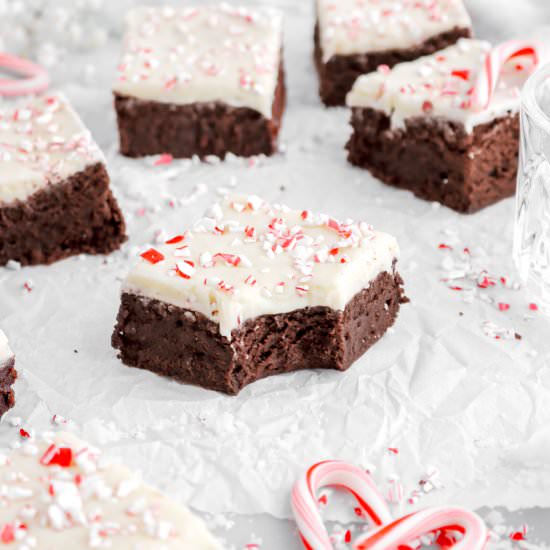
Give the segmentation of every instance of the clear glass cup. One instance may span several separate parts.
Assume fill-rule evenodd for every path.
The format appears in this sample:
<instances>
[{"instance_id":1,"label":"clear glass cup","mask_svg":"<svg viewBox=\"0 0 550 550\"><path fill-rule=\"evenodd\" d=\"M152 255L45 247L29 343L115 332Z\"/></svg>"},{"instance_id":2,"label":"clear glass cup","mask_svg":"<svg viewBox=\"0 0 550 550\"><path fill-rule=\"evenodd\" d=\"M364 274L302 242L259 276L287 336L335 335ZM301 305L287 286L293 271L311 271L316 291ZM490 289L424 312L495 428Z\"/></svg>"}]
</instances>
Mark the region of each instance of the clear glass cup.
<instances>
[{"instance_id":1,"label":"clear glass cup","mask_svg":"<svg viewBox=\"0 0 550 550\"><path fill-rule=\"evenodd\" d=\"M520 277L534 300L543 309L550 313L550 64L541 68L530 77L523 90L521 100L521 134L520 151L516 197L516 215L514 231L514 260L519 271Z\"/></svg>"}]
</instances>

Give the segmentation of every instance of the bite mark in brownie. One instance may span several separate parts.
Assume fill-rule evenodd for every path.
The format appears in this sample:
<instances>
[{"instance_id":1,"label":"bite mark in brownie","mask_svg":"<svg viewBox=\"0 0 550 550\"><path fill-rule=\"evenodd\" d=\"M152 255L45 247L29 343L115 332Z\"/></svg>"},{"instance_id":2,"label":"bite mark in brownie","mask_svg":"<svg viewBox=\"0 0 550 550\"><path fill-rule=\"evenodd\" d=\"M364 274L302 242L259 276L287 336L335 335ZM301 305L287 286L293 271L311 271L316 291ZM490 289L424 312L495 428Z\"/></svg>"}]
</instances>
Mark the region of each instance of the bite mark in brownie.
<instances>
[{"instance_id":1,"label":"bite mark in brownie","mask_svg":"<svg viewBox=\"0 0 550 550\"><path fill-rule=\"evenodd\" d=\"M233 330L231 341L220 335L218 326L202 314L158 301L127 293L123 294L112 343L120 352L120 357L125 364L144 369L188 383L235 395L245 386L257 380L271 375L306 369L326 369L345 370L377 341L394 322L401 303L405 302L401 277L396 273L383 272L368 287L357 294L342 312L325 307L306 308L283 314L265 315L247 321L238 329Z\"/></svg>"},{"instance_id":2,"label":"bite mark in brownie","mask_svg":"<svg viewBox=\"0 0 550 550\"><path fill-rule=\"evenodd\" d=\"M390 68L400 63L413 60L433 53L455 43L461 38L467 38L473 36L470 28L455 28L428 39L421 43L406 48L347 55L335 55L325 62L319 40L318 22L315 27L314 40L314 60L319 79L319 94L322 101L326 106L345 106L347 95L357 78L364 74L374 72L381 66Z\"/></svg>"},{"instance_id":3,"label":"bite mark in brownie","mask_svg":"<svg viewBox=\"0 0 550 550\"><path fill-rule=\"evenodd\" d=\"M109 186L109 178L104 165L97 163L71 176L65 181L40 190L25 200L20 200L0 208L0 265L6 264L10 259L18 261L23 265L48 264L73 255L82 253L95 254L107 254L119 248L122 242L126 241L124 219Z\"/></svg>"}]
</instances>

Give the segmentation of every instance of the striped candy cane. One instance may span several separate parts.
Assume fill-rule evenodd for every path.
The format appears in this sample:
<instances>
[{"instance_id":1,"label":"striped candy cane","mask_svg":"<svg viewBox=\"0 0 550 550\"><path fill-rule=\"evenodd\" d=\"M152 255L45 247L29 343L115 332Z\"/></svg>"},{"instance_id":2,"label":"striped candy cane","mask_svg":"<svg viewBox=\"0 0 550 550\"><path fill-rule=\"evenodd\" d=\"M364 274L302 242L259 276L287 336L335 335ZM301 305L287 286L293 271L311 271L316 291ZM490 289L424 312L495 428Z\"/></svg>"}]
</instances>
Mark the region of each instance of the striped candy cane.
<instances>
[{"instance_id":1,"label":"striped candy cane","mask_svg":"<svg viewBox=\"0 0 550 550\"><path fill-rule=\"evenodd\" d=\"M426 534L442 530L459 532L463 534L462 539L447 547L453 550L482 550L486 545L488 537L487 530L482 520L476 514L461 508L429 508L403 517L367 533L359 538L354 545L354 550L383 550L394 549Z\"/></svg>"},{"instance_id":2,"label":"striped candy cane","mask_svg":"<svg viewBox=\"0 0 550 550\"><path fill-rule=\"evenodd\" d=\"M49 85L49 77L45 69L36 64L9 54L0 52L0 69L9 70L25 78L0 78L0 96L7 96L12 97L39 93L47 89Z\"/></svg>"},{"instance_id":3,"label":"striped candy cane","mask_svg":"<svg viewBox=\"0 0 550 550\"><path fill-rule=\"evenodd\" d=\"M295 483L292 493L292 508L302 541L306 550L333 550L333 547L319 511L317 493L321 488L330 486L345 489L353 495L371 523L377 526L381 526L391 521L391 515L385 499L378 491L369 474L357 467L338 461L325 461L314 465Z\"/></svg>"},{"instance_id":4,"label":"striped candy cane","mask_svg":"<svg viewBox=\"0 0 550 550\"><path fill-rule=\"evenodd\" d=\"M483 68L480 72L472 95L472 107L477 110L482 110L488 107L494 94L498 81L499 76L505 63L511 59L522 56L528 56L532 58L535 68L539 62L539 53L536 43L516 40L510 40L495 47L487 54Z\"/></svg>"}]
</instances>

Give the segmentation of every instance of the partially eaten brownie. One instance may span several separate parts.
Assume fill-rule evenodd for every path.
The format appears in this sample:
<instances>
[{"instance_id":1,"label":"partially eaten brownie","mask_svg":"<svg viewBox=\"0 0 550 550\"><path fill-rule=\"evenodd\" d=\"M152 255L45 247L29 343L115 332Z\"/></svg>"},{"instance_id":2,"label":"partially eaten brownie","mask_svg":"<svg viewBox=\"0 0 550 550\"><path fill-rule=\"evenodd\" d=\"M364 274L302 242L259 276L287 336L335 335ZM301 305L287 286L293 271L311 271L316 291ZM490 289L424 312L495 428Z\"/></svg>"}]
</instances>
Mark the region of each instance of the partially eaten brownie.
<instances>
[{"instance_id":1,"label":"partially eaten brownie","mask_svg":"<svg viewBox=\"0 0 550 550\"><path fill-rule=\"evenodd\" d=\"M345 370L382 336L394 322L404 297L401 278L395 269L399 246L391 235L375 231L366 223L340 222L326 215L316 215L307 210L297 211L278 205L270 205L255 196L235 196L215 205L194 229L175 236L160 247L144 252L124 283L121 304L112 342L124 363L171 377L181 381L232 394L255 380L274 374L313 368Z\"/></svg>"},{"instance_id":2,"label":"partially eaten brownie","mask_svg":"<svg viewBox=\"0 0 550 550\"><path fill-rule=\"evenodd\" d=\"M266 8L248 8L222 4L198 7L165 8L139 7L128 13L124 51L114 89L121 153L131 157L167 153L176 158L217 156L223 158L229 153L245 157L261 154L270 155L277 151L277 138L285 105L285 89L282 50L282 17L279 11Z\"/></svg>"},{"instance_id":3,"label":"partially eaten brownie","mask_svg":"<svg viewBox=\"0 0 550 550\"><path fill-rule=\"evenodd\" d=\"M347 145L349 162L366 169L385 183L413 191L420 198L441 203L460 212L473 212L515 193L519 143L519 91L534 66L531 57L515 57L505 64L497 87L487 106L482 109L472 103L472 98L477 81L491 47L487 42L462 38L458 43L433 55L360 77L347 97L347 104L352 108L351 123L353 133Z\"/></svg>"}]
</instances>

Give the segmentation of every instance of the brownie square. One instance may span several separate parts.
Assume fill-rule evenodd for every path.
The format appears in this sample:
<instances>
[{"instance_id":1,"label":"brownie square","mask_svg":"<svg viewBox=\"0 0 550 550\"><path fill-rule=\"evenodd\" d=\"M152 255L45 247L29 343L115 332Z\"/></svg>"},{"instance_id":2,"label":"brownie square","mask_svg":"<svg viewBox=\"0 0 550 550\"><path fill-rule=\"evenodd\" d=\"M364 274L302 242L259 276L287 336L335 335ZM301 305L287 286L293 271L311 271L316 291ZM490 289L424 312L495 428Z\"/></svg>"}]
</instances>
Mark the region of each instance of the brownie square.
<instances>
[{"instance_id":1,"label":"brownie square","mask_svg":"<svg viewBox=\"0 0 550 550\"><path fill-rule=\"evenodd\" d=\"M8 344L8 340L2 330L0 330L0 418L8 410L14 406L15 402L15 398L13 388L12 386L17 378L17 373L15 369L15 358Z\"/></svg>"},{"instance_id":2,"label":"brownie square","mask_svg":"<svg viewBox=\"0 0 550 550\"><path fill-rule=\"evenodd\" d=\"M246 157L260 154L271 155L277 151L277 141L285 105L285 87L282 51L282 17L278 11L266 8L249 9L222 4L217 6L177 8L136 8L128 14L124 51L114 91L121 153L133 157L164 153L180 158L216 156L223 158L229 153Z\"/></svg>"},{"instance_id":3,"label":"brownie square","mask_svg":"<svg viewBox=\"0 0 550 550\"><path fill-rule=\"evenodd\" d=\"M526 58L517 58L506 65L495 93L488 105L483 108L472 104L472 92L491 46L486 42L462 38L458 43L434 55L358 78L346 101L352 109L351 121L352 135L347 145L348 159L352 164L365 168L385 183L411 191L420 198L441 203L459 212L473 212L515 193L519 140L519 90L532 68L532 61Z\"/></svg>"},{"instance_id":4,"label":"brownie square","mask_svg":"<svg viewBox=\"0 0 550 550\"><path fill-rule=\"evenodd\" d=\"M0 110L0 266L12 259L24 265L37 264L48 264L71 255L83 253L102 254L116 250L125 239L125 226L122 214L111 192L103 155L76 114L61 94L38 98L16 108Z\"/></svg>"},{"instance_id":5,"label":"brownie square","mask_svg":"<svg viewBox=\"0 0 550 550\"><path fill-rule=\"evenodd\" d=\"M2 501L0 530L2 545L9 548L46 550L63 549L108 548L114 550L221 550L222 546L208 530L202 520L180 503L143 481L141 473L133 470L98 448L70 433L62 432L44 431L36 439L32 432L25 438L18 437L7 456L2 455Z\"/></svg>"},{"instance_id":6,"label":"brownie square","mask_svg":"<svg viewBox=\"0 0 550 550\"><path fill-rule=\"evenodd\" d=\"M324 104L328 106L345 105L346 96L356 79L361 75L375 71L380 66L389 67L433 53L455 43L459 38L472 36L471 21L462 0L429 0L410 2L399 0L364 0L360 2L353 0L317 0L317 19L314 36L314 58L319 78L319 93Z\"/></svg>"},{"instance_id":7,"label":"brownie square","mask_svg":"<svg viewBox=\"0 0 550 550\"><path fill-rule=\"evenodd\" d=\"M345 370L385 333L394 322L404 297L401 279L395 268L398 249L395 239L389 235L375 231L365 223L341 222L327 216L291 210L281 205L269 205L258 197L228 197L221 205L214 205L193 230L176 236L160 247L147 250L124 282L121 304L112 341L124 363L207 388L234 394L252 381L274 374L312 368Z\"/></svg>"}]
</instances>

